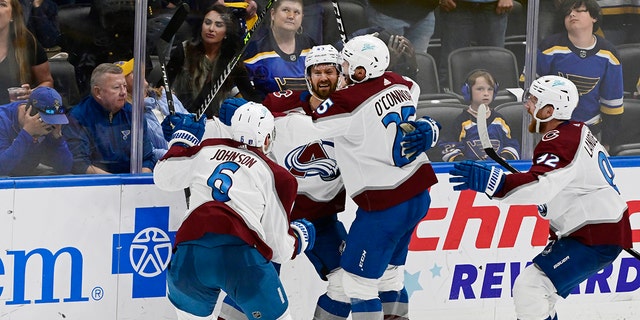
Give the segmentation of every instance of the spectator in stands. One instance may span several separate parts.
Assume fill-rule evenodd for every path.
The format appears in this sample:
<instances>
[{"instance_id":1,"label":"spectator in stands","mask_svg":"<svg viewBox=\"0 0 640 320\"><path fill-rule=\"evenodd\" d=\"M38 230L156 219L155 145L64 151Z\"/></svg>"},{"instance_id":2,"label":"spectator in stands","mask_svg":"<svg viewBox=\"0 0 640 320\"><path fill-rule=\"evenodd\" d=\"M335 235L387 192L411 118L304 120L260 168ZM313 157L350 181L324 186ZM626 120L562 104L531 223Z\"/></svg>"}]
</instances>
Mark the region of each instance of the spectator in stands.
<instances>
[{"instance_id":1,"label":"spectator in stands","mask_svg":"<svg viewBox=\"0 0 640 320\"><path fill-rule=\"evenodd\" d=\"M58 5L52 0L21 0L23 7L24 22L25 20L29 30L45 48L53 48L60 45L61 34L58 22Z\"/></svg>"},{"instance_id":2,"label":"spectator in stands","mask_svg":"<svg viewBox=\"0 0 640 320\"><path fill-rule=\"evenodd\" d=\"M477 120L478 108L482 103L489 107L498 91L498 84L488 71L481 69L471 71L461 90L465 99L469 104L468 108L464 109L454 122L455 126L442 131L442 138L438 144L442 151L442 160L448 162L467 160L486 160L487 156L481 144L477 127L477 121L486 121L489 136L494 147L499 155L508 160L518 160L520 147L518 140L511 136L511 130L504 117L490 108L487 119Z\"/></svg>"},{"instance_id":3,"label":"spectator in stands","mask_svg":"<svg viewBox=\"0 0 640 320\"><path fill-rule=\"evenodd\" d=\"M398 0L394 1L380 0L368 0L369 5L367 13L369 25L383 27L389 32L396 35L403 36L411 42L415 47L415 52L427 53L428 46L435 29L435 17L434 10L438 5L438 1L414 0Z\"/></svg>"},{"instance_id":4,"label":"spectator in stands","mask_svg":"<svg viewBox=\"0 0 640 320\"><path fill-rule=\"evenodd\" d=\"M44 49L32 34L28 30L23 19L22 7L19 0L5 0L0 8L0 104L9 103L9 98L7 88L12 87L23 87L27 89L27 94L18 98L23 99L27 99L32 87L43 86L53 87L53 80L50 71L46 53Z\"/></svg>"},{"instance_id":5,"label":"spectator in stands","mask_svg":"<svg viewBox=\"0 0 640 320\"><path fill-rule=\"evenodd\" d=\"M303 0L278 0L270 11L271 21L269 28L262 28L260 32L256 33L250 43L244 55L244 61L256 90L260 92L263 99L268 93L287 90L306 90L304 67L306 55L315 44L311 37L303 33L302 25L303 13Z\"/></svg>"},{"instance_id":6,"label":"spectator in stands","mask_svg":"<svg viewBox=\"0 0 640 320\"><path fill-rule=\"evenodd\" d=\"M598 27L601 20L601 10L596 0L562 0L559 10L564 14L564 24L566 31L549 36L539 44L537 59L537 72L538 76L549 75L559 75L567 78L576 84L580 95L578 106L572 115L572 120L586 123L594 134L600 134L600 140L607 149L612 143L620 127L620 121L623 110L623 102L624 92L622 67L617 56L616 48L607 40L594 34Z\"/></svg>"},{"instance_id":7,"label":"spectator in stands","mask_svg":"<svg viewBox=\"0 0 640 320\"><path fill-rule=\"evenodd\" d=\"M513 0L440 0L440 12L437 23L441 32L441 48L438 68L439 72L439 78L442 88L448 87L448 55L456 49L471 46L471 45L504 47L508 16L513 7Z\"/></svg>"},{"instance_id":8,"label":"spectator in stands","mask_svg":"<svg viewBox=\"0 0 640 320\"><path fill-rule=\"evenodd\" d=\"M85 98L69 112L70 124L62 129L73 156L73 162L72 173L81 174L95 174L126 173L130 172L131 161L132 127L132 105L126 101L127 95L126 81L121 68L111 63L102 63L95 68L91 76L91 94ZM142 172L151 172L154 165L152 147L147 130L146 121L143 121L143 135L142 143L143 149Z\"/></svg>"},{"instance_id":9,"label":"spectator in stands","mask_svg":"<svg viewBox=\"0 0 640 320\"><path fill-rule=\"evenodd\" d=\"M170 82L173 90L178 98L186 107L189 112L196 113L203 102L194 100L207 83L215 83L242 46L238 24L235 18L225 6L217 4L207 9L200 25L200 29L191 41L185 41L182 46L178 46L171 54L171 59L167 67ZM238 63L224 83L205 113L209 119L216 114L223 99L240 95L248 100L254 101L262 99L255 92L249 80L247 72L242 63Z\"/></svg>"},{"instance_id":10,"label":"spectator in stands","mask_svg":"<svg viewBox=\"0 0 640 320\"><path fill-rule=\"evenodd\" d=\"M168 143L164 137L161 125L162 120L169 114L168 103L166 93L163 87L155 88L150 88L147 81L143 79L144 114L150 139L153 147L154 159L156 161L160 159L165 154L168 149ZM119 61L114 64L120 66L124 73L127 89L127 102L133 104L134 84L133 70L134 66L134 59L127 61ZM172 94L172 100L174 104L175 112L187 114L188 112L176 96Z\"/></svg>"},{"instance_id":11,"label":"spectator in stands","mask_svg":"<svg viewBox=\"0 0 640 320\"><path fill-rule=\"evenodd\" d=\"M61 126L69 121L65 115L66 110L62 103L62 98L54 89L47 87L37 87L31 94L29 100L16 101L0 107L0 176L20 176L50 174L65 174L71 172L72 156L66 143L62 136Z\"/></svg>"}]
</instances>

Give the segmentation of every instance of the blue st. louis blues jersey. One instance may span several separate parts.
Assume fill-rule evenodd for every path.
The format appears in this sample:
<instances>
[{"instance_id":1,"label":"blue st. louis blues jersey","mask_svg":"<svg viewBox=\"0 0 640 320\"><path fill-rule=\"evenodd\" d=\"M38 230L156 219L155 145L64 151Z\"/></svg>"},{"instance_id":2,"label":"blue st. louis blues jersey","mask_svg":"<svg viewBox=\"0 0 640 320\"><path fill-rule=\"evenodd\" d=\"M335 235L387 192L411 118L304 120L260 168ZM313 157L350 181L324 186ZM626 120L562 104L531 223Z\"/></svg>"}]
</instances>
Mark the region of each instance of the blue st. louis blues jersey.
<instances>
[{"instance_id":1,"label":"blue st. louis blues jersey","mask_svg":"<svg viewBox=\"0 0 640 320\"><path fill-rule=\"evenodd\" d=\"M271 32L265 32L265 34L255 40L250 42L244 56L244 62L255 88L265 96L269 93L287 90L305 90L307 89L304 77L304 68L306 55L315 44L312 39L305 35L296 35L296 47L295 52L291 54L287 54L281 51L274 39Z\"/></svg>"},{"instance_id":2,"label":"blue st. louis blues jersey","mask_svg":"<svg viewBox=\"0 0 640 320\"><path fill-rule=\"evenodd\" d=\"M443 161L451 162L468 159L473 160L485 160L487 156L480 141L477 126L476 117L465 109L454 121L455 127L443 130L443 134L438 145L441 149ZM494 149L504 158L511 160L519 159L519 142L511 136L511 130L509 126L505 121L503 115L491 110L487 120L487 129Z\"/></svg>"},{"instance_id":3,"label":"blue st. louis blues jersey","mask_svg":"<svg viewBox=\"0 0 640 320\"><path fill-rule=\"evenodd\" d=\"M577 86L580 96L579 104L572 116L572 120L584 122L590 125L601 121L598 117L600 113L611 115L618 115L623 113L623 84L622 67L617 57L616 49L611 43L600 37L596 36L596 45L591 49L586 50L575 47L570 41L566 33L559 33L549 37L540 44L537 59L537 75L558 75L569 79Z\"/></svg>"}]
</instances>

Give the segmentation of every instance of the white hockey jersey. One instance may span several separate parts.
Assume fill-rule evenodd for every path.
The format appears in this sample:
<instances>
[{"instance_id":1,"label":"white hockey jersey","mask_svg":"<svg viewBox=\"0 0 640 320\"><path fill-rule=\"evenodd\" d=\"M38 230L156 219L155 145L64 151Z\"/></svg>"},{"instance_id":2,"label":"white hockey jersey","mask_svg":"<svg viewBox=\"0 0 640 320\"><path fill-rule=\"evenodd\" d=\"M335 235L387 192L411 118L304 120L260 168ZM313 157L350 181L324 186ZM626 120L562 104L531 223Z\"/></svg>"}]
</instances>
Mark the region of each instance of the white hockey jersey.
<instances>
[{"instance_id":1,"label":"white hockey jersey","mask_svg":"<svg viewBox=\"0 0 640 320\"><path fill-rule=\"evenodd\" d=\"M405 158L400 143L404 134L398 125L402 121L415 119L415 110L420 92L419 86L413 81L392 72L385 72L382 76L336 91L318 107L314 113L313 129L316 136L326 138L334 138L337 159L343 178L347 194L362 208L369 211L386 209L410 199L435 184L437 180L426 154L420 154L412 163Z\"/></svg>"},{"instance_id":2,"label":"white hockey jersey","mask_svg":"<svg viewBox=\"0 0 640 320\"><path fill-rule=\"evenodd\" d=\"M552 239L569 236L575 238L588 245L611 244L629 248L631 244L631 233L626 204L614 182L614 172L609 162L606 150L583 123L567 121L545 134L534 150L533 164L530 170L526 172L507 175L503 187L494 197L508 203L517 203L546 204L546 210L539 214L550 222L550 234Z\"/></svg>"},{"instance_id":3,"label":"white hockey jersey","mask_svg":"<svg viewBox=\"0 0 640 320\"><path fill-rule=\"evenodd\" d=\"M157 164L154 170L154 182L159 188L169 191L179 191L189 186L191 193L191 207L176 234L176 245L184 241L199 239L206 232L235 235L256 248L268 259L281 264L293 257L296 240L290 227L290 212L295 199L297 184L296 179L284 169L265 156L259 149L251 147L243 147L241 143L228 139L206 139L197 146L187 148L179 146L172 146L167 153Z\"/></svg>"},{"instance_id":4,"label":"white hockey jersey","mask_svg":"<svg viewBox=\"0 0 640 320\"><path fill-rule=\"evenodd\" d=\"M275 159L277 163L287 169L298 180L298 193L292 213L292 219L306 218L312 221L344 211L346 195L342 178L335 156L335 149L334 142L330 139L322 139L315 135L309 116L312 112L308 102L310 96L308 91L289 91L270 93L262 103L271 110L275 117L276 136L270 156Z\"/></svg>"}]
</instances>

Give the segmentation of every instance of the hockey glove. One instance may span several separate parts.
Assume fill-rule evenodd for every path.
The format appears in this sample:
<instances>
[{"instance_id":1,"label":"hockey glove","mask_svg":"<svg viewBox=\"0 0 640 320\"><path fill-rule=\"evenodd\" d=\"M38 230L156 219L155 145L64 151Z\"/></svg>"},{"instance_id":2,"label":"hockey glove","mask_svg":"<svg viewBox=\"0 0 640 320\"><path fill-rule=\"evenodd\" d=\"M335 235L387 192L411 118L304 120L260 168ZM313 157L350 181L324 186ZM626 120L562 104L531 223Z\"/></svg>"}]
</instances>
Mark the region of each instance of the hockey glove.
<instances>
[{"instance_id":1,"label":"hockey glove","mask_svg":"<svg viewBox=\"0 0 640 320\"><path fill-rule=\"evenodd\" d=\"M408 160L413 161L417 156L435 146L439 137L439 130L441 129L441 125L433 119L427 116L426 116L415 121L408 121L400 123L399 125L405 133L401 143L404 155Z\"/></svg>"},{"instance_id":2,"label":"hockey glove","mask_svg":"<svg viewBox=\"0 0 640 320\"><path fill-rule=\"evenodd\" d=\"M171 118L170 120L174 127L169 143L169 147L175 144L181 145L187 147L198 145L204 133L205 129L206 117L202 117L196 122L196 114L180 114L177 113L166 118Z\"/></svg>"},{"instance_id":3,"label":"hockey glove","mask_svg":"<svg viewBox=\"0 0 640 320\"><path fill-rule=\"evenodd\" d=\"M314 245L316 236L316 231L314 225L306 219L299 219L291 222L290 226L293 231L297 239L296 244L296 255L307 251L312 250Z\"/></svg>"},{"instance_id":4,"label":"hockey glove","mask_svg":"<svg viewBox=\"0 0 640 320\"><path fill-rule=\"evenodd\" d=\"M229 127L231 124L231 120L236 110L241 106L248 102L248 101L242 98L229 98L224 100L219 110L219 114L218 116L221 122Z\"/></svg>"},{"instance_id":5,"label":"hockey glove","mask_svg":"<svg viewBox=\"0 0 640 320\"><path fill-rule=\"evenodd\" d=\"M454 177L450 177L449 181L453 183L462 183L453 186L455 191L459 191L469 189L479 192L483 192L491 197L502 188L505 178L505 173L500 169L492 166L490 167L482 163L469 160L466 160L455 164L453 169L449 173Z\"/></svg>"}]
</instances>

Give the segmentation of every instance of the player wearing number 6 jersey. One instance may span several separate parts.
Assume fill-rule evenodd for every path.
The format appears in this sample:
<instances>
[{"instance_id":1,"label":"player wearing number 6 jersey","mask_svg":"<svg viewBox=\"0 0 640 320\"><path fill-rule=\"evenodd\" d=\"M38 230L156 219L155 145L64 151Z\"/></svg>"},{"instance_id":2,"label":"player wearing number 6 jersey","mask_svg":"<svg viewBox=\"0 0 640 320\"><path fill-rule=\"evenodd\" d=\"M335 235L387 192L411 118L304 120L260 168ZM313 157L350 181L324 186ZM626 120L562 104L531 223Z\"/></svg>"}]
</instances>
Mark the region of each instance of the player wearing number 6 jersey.
<instances>
[{"instance_id":1,"label":"player wearing number 6 jersey","mask_svg":"<svg viewBox=\"0 0 640 320\"><path fill-rule=\"evenodd\" d=\"M331 94L313 113L314 120L306 118L308 134L323 138L333 138L335 145L335 154L347 193L358 206L355 219L351 225L340 264L344 271L343 282L344 291L352 305L352 319L382 319L384 313L387 317L395 319L408 319L408 298L403 282L404 274L403 269L408 251L408 245L414 228L426 214L430 203L428 188L438 182L426 154L418 152L409 155L403 151L402 140L404 135L398 124L411 120L415 126L422 126L415 120L415 108L420 92L418 85L411 80L391 72L385 72L389 62L389 54L386 44L374 36L358 36L347 42L342 52L343 63L342 72L355 83ZM432 120L434 130L422 137L428 137L428 147L435 145L433 137L437 137L438 128Z\"/></svg>"},{"instance_id":2,"label":"player wearing number 6 jersey","mask_svg":"<svg viewBox=\"0 0 640 320\"><path fill-rule=\"evenodd\" d=\"M578 92L573 82L558 76L543 76L532 83L524 106L533 117L528 131L542 134L541 140L534 149L533 164L528 172L505 175L500 169L472 161L457 163L451 171L451 182L462 183L454 186L454 190L472 189L508 203L524 203L539 204L540 216L550 222L550 243L516 279L513 290L513 295L517 317L521 320L557 319L555 304L559 297L566 298L573 289L590 276L612 263L622 250L631 247L631 233L627 205L614 182L614 174L605 149L584 123L569 121L578 101Z\"/></svg>"},{"instance_id":3,"label":"player wearing number 6 jersey","mask_svg":"<svg viewBox=\"0 0 640 320\"><path fill-rule=\"evenodd\" d=\"M191 188L191 206L177 232L174 250L167 276L169 299L176 308L179 319L211 319L220 291L224 290L242 309L249 318L292 320L289 310L287 296L271 261L282 263L313 247L315 232L313 225L305 220L290 221L290 213L296 194L297 183L294 177L266 156L275 137L273 116L263 105L242 106L231 120L232 139L207 139L199 143L205 131L204 117L199 121L195 121L195 115L174 114L167 117L174 128L168 152L159 162L154 173L154 182L162 190L179 191L186 187Z\"/></svg>"}]
</instances>

